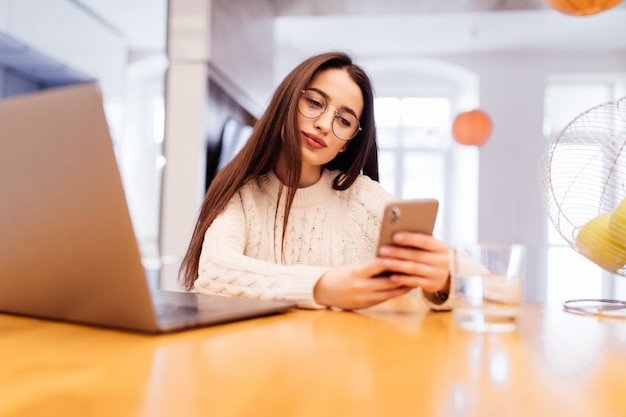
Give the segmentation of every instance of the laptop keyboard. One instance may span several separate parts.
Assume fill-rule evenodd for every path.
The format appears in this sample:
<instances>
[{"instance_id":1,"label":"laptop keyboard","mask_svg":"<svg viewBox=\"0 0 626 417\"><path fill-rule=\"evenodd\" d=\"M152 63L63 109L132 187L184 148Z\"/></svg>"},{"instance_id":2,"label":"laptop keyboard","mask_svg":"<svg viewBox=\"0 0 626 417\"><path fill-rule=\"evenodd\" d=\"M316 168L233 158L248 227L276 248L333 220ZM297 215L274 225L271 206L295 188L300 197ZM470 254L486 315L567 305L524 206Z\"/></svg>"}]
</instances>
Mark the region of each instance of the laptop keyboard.
<instances>
[{"instance_id":1,"label":"laptop keyboard","mask_svg":"<svg viewBox=\"0 0 626 417\"><path fill-rule=\"evenodd\" d=\"M154 306L154 310L157 317L158 321L163 322L176 322L193 317L197 317L198 313L198 308L194 306L179 305L173 304L158 304Z\"/></svg>"}]
</instances>

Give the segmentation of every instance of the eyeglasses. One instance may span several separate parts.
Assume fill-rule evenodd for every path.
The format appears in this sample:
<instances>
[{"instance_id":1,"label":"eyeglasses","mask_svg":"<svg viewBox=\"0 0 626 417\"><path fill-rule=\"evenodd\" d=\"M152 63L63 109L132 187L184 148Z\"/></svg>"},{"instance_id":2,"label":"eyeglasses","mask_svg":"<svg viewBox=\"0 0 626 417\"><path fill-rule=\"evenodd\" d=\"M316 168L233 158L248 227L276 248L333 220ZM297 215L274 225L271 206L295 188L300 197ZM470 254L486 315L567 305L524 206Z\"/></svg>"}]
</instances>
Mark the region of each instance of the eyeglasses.
<instances>
[{"instance_id":1,"label":"eyeglasses","mask_svg":"<svg viewBox=\"0 0 626 417\"><path fill-rule=\"evenodd\" d=\"M324 114L328 107L327 99L320 93L314 90L307 89L302 91L298 104L298 109L301 115L310 119L317 118ZM335 115L332 124L332 130L336 137L341 140L348 141L355 137L361 129L359 121L355 115L347 111L335 111Z\"/></svg>"}]
</instances>

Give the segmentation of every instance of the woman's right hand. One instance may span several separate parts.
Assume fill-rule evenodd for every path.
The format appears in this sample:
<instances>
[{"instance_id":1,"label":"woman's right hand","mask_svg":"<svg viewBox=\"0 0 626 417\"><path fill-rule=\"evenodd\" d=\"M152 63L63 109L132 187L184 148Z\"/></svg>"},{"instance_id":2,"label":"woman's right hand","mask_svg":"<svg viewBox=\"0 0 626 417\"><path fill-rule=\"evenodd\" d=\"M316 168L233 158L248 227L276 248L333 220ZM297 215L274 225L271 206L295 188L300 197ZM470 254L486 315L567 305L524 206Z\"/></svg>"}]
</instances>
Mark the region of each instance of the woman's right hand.
<instances>
[{"instance_id":1,"label":"woman's right hand","mask_svg":"<svg viewBox=\"0 0 626 417\"><path fill-rule=\"evenodd\" d=\"M376 258L361 264L336 267L328 271L319 279L314 288L313 294L315 302L322 305L349 310L367 308L409 292L412 288L392 281L388 278L375 277L385 271L381 258Z\"/></svg>"}]
</instances>

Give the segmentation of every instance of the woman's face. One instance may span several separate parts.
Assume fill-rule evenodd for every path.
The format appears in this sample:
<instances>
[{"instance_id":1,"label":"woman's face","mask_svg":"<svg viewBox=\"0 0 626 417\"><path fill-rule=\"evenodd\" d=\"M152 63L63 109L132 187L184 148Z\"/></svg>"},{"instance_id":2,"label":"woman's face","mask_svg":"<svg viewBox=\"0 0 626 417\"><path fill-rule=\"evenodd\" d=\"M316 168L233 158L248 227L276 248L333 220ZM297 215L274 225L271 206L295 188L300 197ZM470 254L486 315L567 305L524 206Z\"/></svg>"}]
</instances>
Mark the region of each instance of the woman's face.
<instances>
[{"instance_id":1,"label":"woman's face","mask_svg":"<svg viewBox=\"0 0 626 417\"><path fill-rule=\"evenodd\" d=\"M338 153L348 146L349 141L343 140L337 137L336 133L346 138L346 130L350 130L349 121L353 125L359 121L364 107L363 98L360 88L350 77L347 71L343 69L328 69L318 73L307 87L308 104L315 115L321 111L319 100L325 101L327 106L321 115L310 118L303 115L301 110L298 114L298 124L302 145L303 158L302 163L304 171L315 167L319 168L334 159ZM300 98L302 104L303 97Z\"/></svg>"}]
</instances>

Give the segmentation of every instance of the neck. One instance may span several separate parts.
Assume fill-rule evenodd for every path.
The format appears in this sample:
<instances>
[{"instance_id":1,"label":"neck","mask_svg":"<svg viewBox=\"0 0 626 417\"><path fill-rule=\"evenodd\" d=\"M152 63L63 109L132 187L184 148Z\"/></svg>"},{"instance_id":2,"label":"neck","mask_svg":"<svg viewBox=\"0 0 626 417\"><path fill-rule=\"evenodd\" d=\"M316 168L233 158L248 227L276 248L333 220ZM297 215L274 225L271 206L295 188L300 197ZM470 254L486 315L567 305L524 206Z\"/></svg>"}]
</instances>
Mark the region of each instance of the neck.
<instances>
[{"instance_id":1,"label":"neck","mask_svg":"<svg viewBox=\"0 0 626 417\"><path fill-rule=\"evenodd\" d=\"M309 166L307 167L303 166L298 187L303 188L310 186L318 182L322 174L322 170L321 166Z\"/></svg>"},{"instance_id":2,"label":"neck","mask_svg":"<svg viewBox=\"0 0 626 417\"><path fill-rule=\"evenodd\" d=\"M303 188L308 187L318 182L321 177L322 173L322 167L303 164L302 166L301 173L298 185L298 188ZM275 168L275 174L285 185L286 181L286 170L285 168L286 164L283 157L281 156Z\"/></svg>"}]
</instances>

